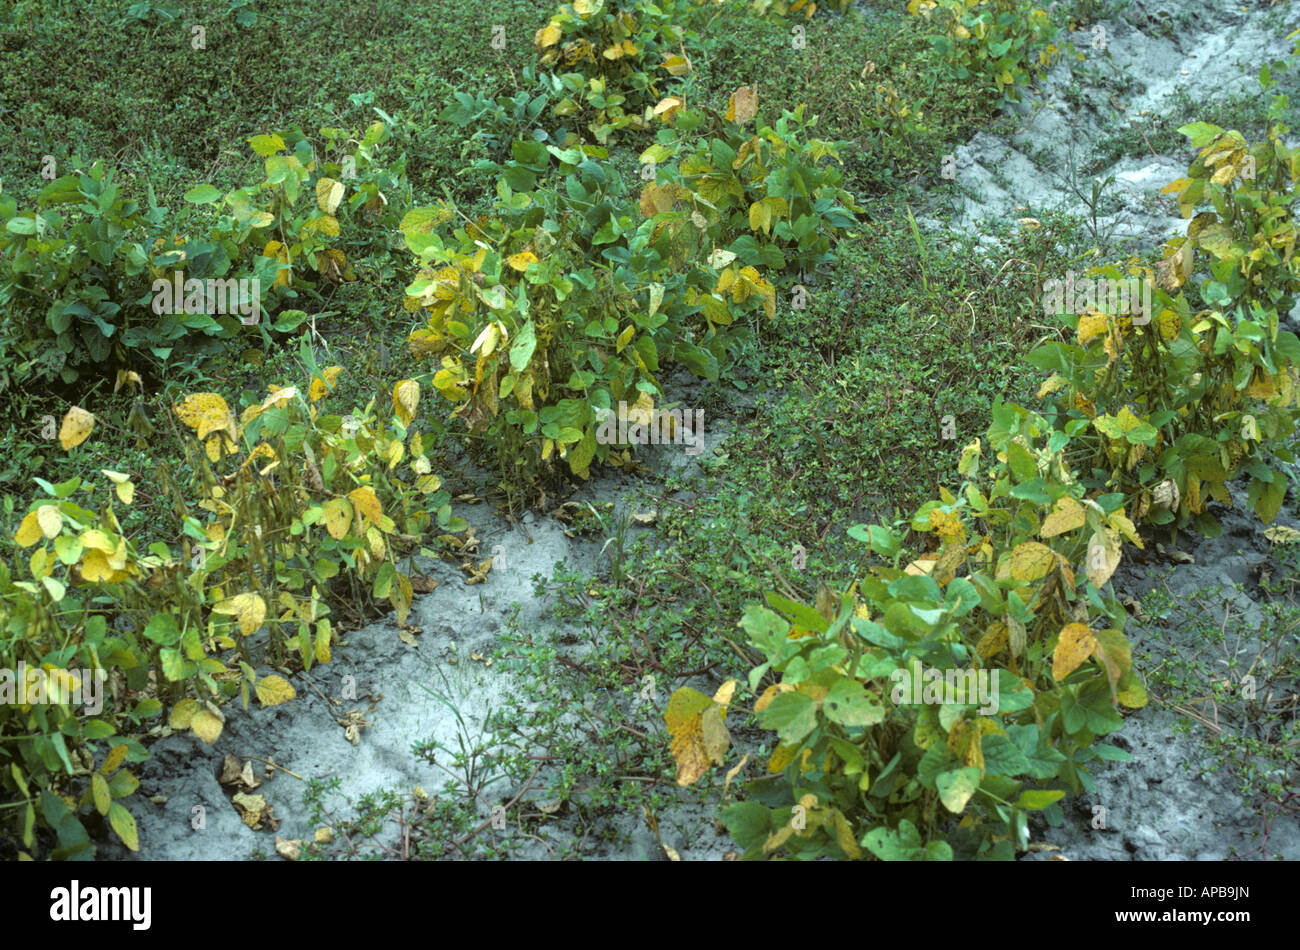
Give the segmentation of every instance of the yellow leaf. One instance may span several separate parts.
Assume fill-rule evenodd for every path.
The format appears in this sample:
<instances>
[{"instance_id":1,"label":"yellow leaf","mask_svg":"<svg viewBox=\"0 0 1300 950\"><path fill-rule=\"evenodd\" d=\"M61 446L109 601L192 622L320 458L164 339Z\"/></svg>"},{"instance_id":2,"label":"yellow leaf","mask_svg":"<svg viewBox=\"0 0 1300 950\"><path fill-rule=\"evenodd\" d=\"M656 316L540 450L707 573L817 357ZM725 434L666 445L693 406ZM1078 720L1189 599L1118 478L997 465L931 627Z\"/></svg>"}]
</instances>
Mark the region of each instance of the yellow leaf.
<instances>
[{"instance_id":1,"label":"yellow leaf","mask_svg":"<svg viewBox=\"0 0 1300 950\"><path fill-rule=\"evenodd\" d=\"M1086 522L1086 512L1082 505L1072 497L1066 496L1057 501L1050 515L1045 520L1039 535L1044 538L1049 538L1081 527Z\"/></svg>"},{"instance_id":2,"label":"yellow leaf","mask_svg":"<svg viewBox=\"0 0 1300 950\"><path fill-rule=\"evenodd\" d=\"M134 485L129 479L129 475L108 470L102 470L104 474L110 478L114 483L117 496L123 503L128 505L133 502L134 492Z\"/></svg>"},{"instance_id":3,"label":"yellow leaf","mask_svg":"<svg viewBox=\"0 0 1300 950\"><path fill-rule=\"evenodd\" d=\"M1036 542L1024 542L1016 547L1011 553L1010 564L1010 573L1013 578L1020 581L1035 581L1047 575L1056 564L1056 557L1051 548Z\"/></svg>"},{"instance_id":4,"label":"yellow leaf","mask_svg":"<svg viewBox=\"0 0 1300 950\"><path fill-rule=\"evenodd\" d=\"M770 233L771 217L771 207L762 201L752 203L749 209L749 228L754 231L762 230L766 233Z\"/></svg>"},{"instance_id":5,"label":"yellow leaf","mask_svg":"<svg viewBox=\"0 0 1300 950\"><path fill-rule=\"evenodd\" d=\"M202 708L198 702L191 698L185 698L176 703L172 710L168 723L169 727L177 731L189 729L196 713ZM124 745L117 748L125 748Z\"/></svg>"},{"instance_id":6,"label":"yellow leaf","mask_svg":"<svg viewBox=\"0 0 1300 950\"><path fill-rule=\"evenodd\" d=\"M91 432L94 424L94 415L79 407L73 406L64 417L59 434L59 440L63 449L67 451L84 442Z\"/></svg>"},{"instance_id":7,"label":"yellow leaf","mask_svg":"<svg viewBox=\"0 0 1300 950\"><path fill-rule=\"evenodd\" d=\"M710 757L704 731L703 716L706 710L718 709L708 696L688 687L682 687L672 694L663 716L669 733L672 738L670 750L678 765L677 783L681 786L690 785L699 779L707 768ZM722 725L719 715L711 725L710 743L715 749L720 737L717 729ZM726 727L721 727L723 735Z\"/></svg>"},{"instance_id":8,"label":"yellow leaf","mask_svg":"<svg viewBox=\"0 0 1300 950\"><path fill-rule=\"evenodd\" d=\"M138 832L136 820L126 808L119 802L114 801L110 804L107 817L110 825L121 841L129 850L139 851Z\"/></svg>"},{"instance_id":9,"label":"yellow leaf","mask_svg":"<svg viewBox=\"0 0 1300 950\"><path fill-rule=\"evenodd\" d=\"M1167 341L1175 339L1181 331L1181 319L1177 313L1172 310L1165 309L1157 316L1157 325L1161 338Z\"/></svg>"},{"instance_id":10,"label":"yellow leaf","mask_svg":"<svg viewBox=\"0 0 1300 950\"><path fill-rule=\"evenodd\" d=\"M353 510L347 500L340 498L333 498L323 506L323 517L328 533L336 540L341 540L347 533L352 520Z\"/></svg>"},{"instance_id":11,"label":"yellow leaf","mask_svg":"<svg viewBox=\"0 0 1300 950\"><path fill-rule=\"evenodd\" d=\"M669 71L671 75L678 76L685 75L691 71L691 66L688 59L681 55L672 55L667 57L660 67Z\"/></svg>"},{"instance_id":12,"label":"yellow leaf","mask_svg":"<svg viewBox=\"0 0 1300 950\"><path fill-rule=\"evenodd\" d=\"M106 815L112 802L111 794L108 784L103 775L97 773L92 775L91 792L95 808L102 815Z\"/></svg>"},{"instance_id":13,"label":"yellow leaf","mask_svg":"<svg viewBox=\"0 0 1300 950\"><path fill-rule=\"evenodd\" d=\"M126 579L129 575L126 571L114 568L110 563L109 557L102 551L92 549L85 552L81 566L82 577L87 581L96 582L118 583Z\"/></svg>"},{"instance_id":14,"label":"yellow leaf","mask_svg":"<svg viewBox=\"0 0 1300 950\"><path fill-rule=\"evenodd\" d=\"M118 369L116 376L116 380L114 390L115 395L124 385L129 385L142 386L142 380L137 372Z\"/></svg>"},{"instance_id":15,"label":"yellow leaf","mask_svg":"<svg viewBox=\"0 0 1300 950\"><path fill-rule=\"evenodd\" d=\"M851 825L845 815L838 809L832 809L832 812L836 842L844 853L852 860L858 860L861 856L861 849L855 839Z\"/></svg>"},{"instance_id":16,"label":"yellow leaf","mask_svg":"<svg viewBox=\"0 0 1300 950\"><path fill-rule=\"evenodd\" d=\"M343 368L339 366L332 366L322 371L321 376L312 378L309 393L310 402L317 402L326 395L329 390L333 389Z\"/></svg>"},{"instance_id":17,"label":"yellow leaf","mask_svg":"<svg viewBox=\"0 0 1300 950\"><path fill-rule=\"evenodd\" d=\"M683 108L683 100L678 97L665 97L658 102L654 107L652 111L652 115L660 118L665 122L669 122L677 112Z\"/></svg>"},{"instance_id":18,"label":"yellow leaf","mask_svg":"<svg viewBox=\"0 0 1300 950\"><path fill-rule=\"evenodd\" d=\"M730 744L730 737L724 722L725 714L723 708L717 705L713 705L704 711L701 718L701 729L704 752L708 760L714 763L721 764L724 756Z\"/></svg>"},{"instance_id":19,"label":"yellow leaf","mask_svg":"<svg viewBox=\"0 0 1300 950\"><path fill-rule=\"evenodd\" d=\"M269 675L255 683L255 693L263 707L276 706L293 699L296 693L292 685L280 675Z\"/></svg>"},{"instance_id":20,"label":"yellow leaf","mask_svg":"<svg viewBox=\"0 0 1300 950\"><path fill-rule=\"evenodd\" d=\"M197 393L186 397L182 402L176 405L175 412L182 422L196 430L196 435L201 441L213 433L223 431L233 438L236 433L233 415L224 399L220 395L213 393Z\"/></svg>"},{"instance_id":21,"label":"yellow leaf","mask_svg":"<svg viewBox=\"0 0 1300 950\"><path fill-rule=\"evenodd\" d=\"M536 255L528 251L524 251L510 256L506 259L506 263L513 269L519 272L525 271L530 264L538 262Z\"/></svg>"},{"instance_id":22,"label":"yellow leaf","mask_svg":"<svg viewBox=\"0 0 1300 950\"><path fill-rule=\"evenodd\" d=\"M113 746L107 755L99 770L101 774L107 776L113 774L124 762L129 750L125 744Z\"/></svg>"},{"instance_id":23,"label":"yellow leaf","mask_svg":"<svg viewBox=\"0 0 1300 950\"><path fill-rule=\"evenodd\" d=\"M1058 390L1069 382L1066 378L1058 374L1054 373L1042 384L1037 393L1037 398L1040 399Z\"/></svg>"},{"instance_id":24,"label":"yellow leaf","mask_svg":"<svg viewBox=\"0 0 1300 950\"><path fill-rule=\"evenodd\" d=\"M1093 654L1097 644L1094 634L1085 623L1069 623L1060 632L1057 645L1053 655L1053 677L1058 683L1075 670Z\"/></svg>"},{"instance_id":25,"label":"yellow leaf","mask_svg":"<svg viewBox=\"0 0 1300 950\"><path fill-rule=\"evenodd\" d=\"M210 746L220 735L224 725L224 717L218 712L209 707L197 709L189 725L196 736Z\"/></svg>"},{"instance_id":26,"label":"yellow leaf","mask_svg":"<svg viewBox=\"0 0 1300 950\"><path fill-rule=\"evenodd\" d=\"M563 35L561 26L555 22L551 22L546 27L539 29L535 35L535 45L540 49L544 49L557 43Z\"/></svg>"},{"instance_id":27,"label":"yellow leaf","mask_svg":"<svg viewBox=\"0 0 1300 950\"><path fill-rule=\"evenodd\" d=\"M342 183L327 177L323 177L317 180L316 189L317 204L321 211L328 215L334 215L343 197L345 188Z\"/></svg>"},{"instance_id":28,"label":"yellow leaf","mask_svg":"<svg viewBox=\"0 0 1300 950\"><path fill-rule=\"evenodd\" d=\"M622 349L629 343L635 334L636 328L635 324L629 324L619 335L616 340L616 353L621 353Z\"/></svg>"},{"instance_id":29,"label":"yellow leaf","mask_svg":"<svg viewBox=\"0 0 1300 950\"><path fill-rule=\"evenodd\" d=\"M643 188L640 197L640 209L644 217L648 217L671 210L676 200L675 190L672 186L650 183Z\"/></svg>"},{"instance_id":30,"label":"yellow leaf","mask_svg":"<svg viewBox=\"0 0 1300 950\"><path fill-rule=\"evenodd\" d=\"M976 649L982 659L986 661L1008 647L1009 643L1009 629L1003 621L998 620L991 623L977 644Z\"/></svg>"},{"instance_id":31,"label":"yellow leaf","mask_svg":"<svg viewBox=\"0 0 1300 950\"><path fill-rule=\"evenodd\" d=\"M1080 346L1085 346L1092 339L1106 332L1108 318L1105 314L1097 313L1088 313L1080 316L1077 328L1077 339Z\"/></svg>"},{"instance_id":32,"label":"yellow leaf","mask_svg":"<svg viewBox=\"0 0 1300 950\"><path fill-rule=\"evenodd\" d=\"M31 511L24 517L15 535L15 541L23 548L29 547L43 537L44 533L40 525L37 512Z\"/></svg>"},{"instance_id":33,"label":"yellow leaf","mask_svg":"<svg viewBox=\"0 0 1300 950\"><path fill-rule=\"evenodd\" d=\"M798 744L789 745L778 744L769 759L767 770L773 774L780 774L793 762L798 748Z\"/></svg>"},{"instance_id":34,"label":"yellow leaf","mask_svg":"<svg viewBox=\"0 0 1300 950\"><path fill-rule=\"evenodd\" d=\"M57 507L52 504L39 506L36 512L36 519L44 536L49 539L56 537L62 529L63 519Z\"/></svg>"},{"instance_id":35,"label":"yellow leaf","mask_svg":"<svg viewBox=\"0 0 1300 950\"><path fill-rule=\"evenodd\" d=\"M420 391L419 383L413 379L407 379L398 382L394 387L393 393L394 411L404 426L409 426L413 419L419 401Z\"/></svg>"},{"instance_id":36,"label":"yellow leaf","mask_svg":"<svg viewBox=\"0 0 1300 950\"><path fill-rule=\"evenodd\" d=\"M250 592L245 592L223 600L212 607L212 613L234 616L239 622L241 634L250 637L262 624L266 615L266 605L260 595Z\"/></svg>"},{"instance_id":37,"label":"yellow leaf","mask_svg":"<svg viewBox=\"0 0 1300 950\"><path fill-rule=\"evenodd\" d=\"M1300 531L1284 526L1278 526L1264 530L1264 537L1274 544L1290 544L1300 541Z\"/></svg>"},{"instance_id":38,"label":"yellow leaf","mask_svg":"<svg viewBox=\"0 0 1300 950\"><path fill-rule=\"evenodd\" d=\"M356 508L360 517L374 525L379 525L383 516L380 503L373 489L369 486L361 486L348 493L348 498Z\"/></svg>"},{"instance_id":39,"label":"yellow leaf","mask_svg":"<svg viewBox=\"0 0 1300 950\"><path fill-rule=\"evenodd\" d=\"M727 707L739 681L732 679L724 682L715 693L712 701L722 707Z\"/></svg>"},{"instance_id":40,"label":"yellow leaf","mask_svg":"<svg viewBox=\"0 0 1300 950\"><path fill-rule=\"evenodd\" d=\"M771 684L765 690L754 704L754 708L755 712L760 712L768 706L774 698L782 692L790 691L793 689L787 684Z\"/></svg>"}]
</instances>

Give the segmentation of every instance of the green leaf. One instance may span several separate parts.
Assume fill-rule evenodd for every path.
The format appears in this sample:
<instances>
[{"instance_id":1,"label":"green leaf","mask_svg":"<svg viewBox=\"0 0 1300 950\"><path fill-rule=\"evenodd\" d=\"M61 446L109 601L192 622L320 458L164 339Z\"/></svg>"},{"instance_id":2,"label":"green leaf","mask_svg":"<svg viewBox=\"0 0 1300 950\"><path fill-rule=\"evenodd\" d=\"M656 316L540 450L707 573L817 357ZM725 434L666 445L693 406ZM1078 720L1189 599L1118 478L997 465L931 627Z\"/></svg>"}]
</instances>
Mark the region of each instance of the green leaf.
<instances>
[{"instance_id":1,"label":"green leaf","mask_svg":"<svg viewBox=\"0 0 1300 950\"><path fill-rule=\"evenodd\" d=\"M876 697L866 693L861 682L845 677L837 681L825 698L823 708L827 718L842 725L853 727L862 727L875 725L883 721L886 715L886 710Z\"/></svg>"},{"instance_id":2,"label":"green leaf","mask_svg":"<svg viewBox=\"0 0 1300 950\"><path fill-rule=\"evenodd\" d=\"M1203 122L1195 122L1179 127L1178 132L1190 140L1190 144L1198 148L1209 145L1214 139L1223 132L1222 128Z\"/></svg>"},{"instance_id":3,"label":"green leaf","mask_svg":"<svg viewBox=\"0 0 1300 950\"><path fill-rule=\"evenodd\" d=\"M796 692L788 692L777 695L768 706L758 714L760 724L765 728L775 730L781 742L788 745L800 742L817 727L816 704L810 697Z\"/></svg>"},{"instance_id":4,"label":"green leaf","mask_svg":"<svg viewBox=\"0 0 1300 950\"><path fill-rule=\"evenodd\" d=\"M747 850L761 846L772 831L771 811L760 803L752 801L746 801L731 805L719 812L719 816L726 826L731 837L738 845Z\"/></svg>"},{"instance_id":5,"label":"green leaf","mask_svg":"<svg viewBox=\"0 0 1300 950\"><path fill-rule=\"evenodd\" d=\"M509 356L511 367L517 372L524 370L529 364L536 347L536 339L534 326L531 318L517 333L511 345Z\"/></svg>"},{"instance_id":6,"label":"green leaf","mask_svg":"<svg viewBox=\"0 0 1300 950\"><path fill-rule=\"evenodd\" d=\"M773 592L769 592L765 595L767 601L770 606L791 618L796 624L804 628L817 633L824 633L828 628L829 624L816 610L783 597Z\"/></svg>"},{"instance_id":7,"label":"green leaf","mask_svg":"<svg viewBox=\"0 0 1300 950\"><path fill-rule=\"evenodd\" d=\"M165 646L172 646L180 640L181 633L174 615L170 612L154 614L144 629L144 635L155 642Z\"/></svg>"},{"instance_id":8,"label":"green leaf","mask_svg":"<svg viewBox=\"0 0 1300 950\"><path fill-rule=\"evenodd\" d=\"M205 184L191 189L185 193L184 198L186 201L194 204L214 204L221 200L223 194L213 186Z\"/></svg>"}]
</instances>

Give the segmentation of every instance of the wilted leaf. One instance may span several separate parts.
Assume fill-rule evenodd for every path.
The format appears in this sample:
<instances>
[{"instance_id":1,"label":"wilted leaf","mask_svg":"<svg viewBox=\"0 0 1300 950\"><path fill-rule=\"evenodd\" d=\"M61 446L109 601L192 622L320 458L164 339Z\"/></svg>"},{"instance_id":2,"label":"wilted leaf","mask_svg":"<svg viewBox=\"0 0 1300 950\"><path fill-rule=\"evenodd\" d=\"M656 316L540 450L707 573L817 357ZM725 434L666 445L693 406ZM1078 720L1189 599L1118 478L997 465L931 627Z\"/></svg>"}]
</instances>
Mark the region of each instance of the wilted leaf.
<instances>
[{"instance_id":1,"label":"wilted leaf","mask_svg":"<svg viewBox=\"0 0 1300 950\"><path fill-rule=\"evenodd\" d=\"M735 91L730 98L725 120L743 125L752 120L756 116L757 102L757 86L742 86Z\"/></svg>"}]
</instances>

